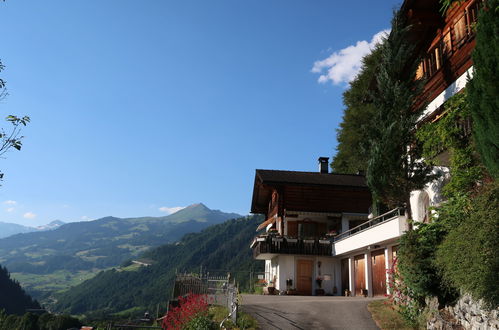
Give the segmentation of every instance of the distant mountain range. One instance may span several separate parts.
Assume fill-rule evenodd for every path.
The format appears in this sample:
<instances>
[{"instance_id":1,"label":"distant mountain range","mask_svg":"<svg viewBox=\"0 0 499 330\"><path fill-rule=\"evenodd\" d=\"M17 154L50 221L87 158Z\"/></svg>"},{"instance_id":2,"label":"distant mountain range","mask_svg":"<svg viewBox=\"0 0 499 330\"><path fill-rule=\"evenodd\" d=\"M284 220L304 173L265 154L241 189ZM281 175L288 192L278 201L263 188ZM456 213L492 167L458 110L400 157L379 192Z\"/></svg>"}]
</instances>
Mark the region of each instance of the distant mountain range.
<instances>
[{"instance_id":1,"label":"distant mountain range","mask_svg":"<svg viewBox=\"0 0 499 330\"><path fill-rule=\"evenodd\" d=\"M32 232L15 235L0 239L0 264L7 266L12 275L22 283L30 293L40 296L54 289L66 289L65 285L76 284L73 280L77 277L81 280L92 276L101 270L120 265L124 261L138 256L152 247L177 241L186 233L197 232L211 225L220 223L230 219L241 217L238 213L227 213L217 210L211 210L200 202L187 207L171 215L160 217L120 218L110 216L92 221L66 223L53 230ZM42 287L39 282L45 276L50 287ZM88 272L83 277L81 272ZM53 287L57 282L59 287Z\"/></svg>"},{"instance_id":2,"label":"distant mountain range","mask_svg":"<svg viewBox=\"0 0 499 330\"><path fill-rule=\"evenodd\" d=\"M213 274L225 276L230 272L240 286L240 290L249 290L250 271L259 272L264 272L264 261L252 259L252 252L249 246L255 234L255 229L263 219L261 216L250 216L211 226L198 233L191 233L186 235L178 242L163 245L145 252L140 257L151 261L149 266L142 266L132 265L129 261L121 267L102 272L96 276L62 293L57 293L49 309L59 312L83 315L92 318L100 319L116 313L122 316L132 316L142 315L144 311L156 310L159 305L162 314L166 307L166 303L170 297L175 273L184 271L198 273L201 268ZM257 278L255 273L253 279Z\"/></svg>"},{"instance_id":3,"label":"distant mountain range","mask_svg":"<svg viewBox=\"0 0 499 330\"><path fill-rule=\"evenodd\" d=\"M54 220L48 224L40 226L35 227L25 226L13 223L4 222L0 222L0 239L11 236L16 234L34 232L39 231L52 230L58 228L65 223L59 220Z\"/></svg>"}]
</instances>

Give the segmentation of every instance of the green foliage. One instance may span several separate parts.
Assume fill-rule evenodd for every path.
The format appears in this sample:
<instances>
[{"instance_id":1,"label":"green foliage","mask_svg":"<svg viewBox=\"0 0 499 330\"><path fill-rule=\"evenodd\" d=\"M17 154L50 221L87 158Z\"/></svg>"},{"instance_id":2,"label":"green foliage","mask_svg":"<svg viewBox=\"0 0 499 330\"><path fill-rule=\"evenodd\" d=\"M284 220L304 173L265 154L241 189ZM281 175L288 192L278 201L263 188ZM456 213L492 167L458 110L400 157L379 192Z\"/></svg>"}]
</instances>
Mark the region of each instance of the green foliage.
<instances>
[{"instance_id":1,"label":"green foliage","mask_svg":"<svg viewBox=\"0 0 499 330\"><path fill-rule=\"evenodd\" d=\"M4 267L0 267L0 310L4 309L8 314L21 314L25 313L26 309L39 309L40 307L39 303L26 294L17 281L11 279L8 270Z\"/></svg>"},{"instance_id":2,"label":"green foliage","mask_svg":"<svg viewBox=\"0 0 499 330\"><path fill-rule=\"evenodd\" d=\"M8 151L13 148L17 150L21 150L22 146L22 140L24 137L20 135L21 128L29 123L30 119L28 116L19 117L14 115L9 115L4 119L12 125L10 130L5 130L2 128L0 128L0 156L4 155ZM0 78L0 101L7 96L6 87L6 81ZM5 67L0 59L0 73ZM0 179L4 178L3 177L3 173L0 172Z\"/></svg>"},{"instance_id":3,"label":"green foliage","mask_svg":"<svg viewBox=\"0 0 499 330\"><path fill-rule=\"evenodd\" d=\"M7 316L4 311L0 310L0 330L66 330L72 328L80 328L83 324L77 319L67 315L55 315L46 313L41 315L29 313L27 313L21 316L15 315L11 315Z\"/></svg>"},{"instance_id":4,"label":"green foliage","mask_svg":"<svg viewBox=\"0 0 499 330\"><path fill-rule=\"evenodd\" d=\"M461 0L439 0L441 6L440 11L444 16L447 11L447 10L451 8L454 3L458 3L459 4L463 1Z\"/></svg>"},{"instance_id":5,"label":"green foliage","mask_svg":"<svg viewBox=\"0 0 499 330\"><path fill-rule=\"evenodd\" d=\"M198 272L201 265L204 269L229 271L233 274L241 289L247 289L249 284L249 270L263 271L263 263L253 259L251 251L248 247L251 240L255 234L255 229L262 218L257 216L228 221L218 225L211 226L199 233L186 234L183 239L176 243L163 245L146 253L141 257L155 260L156 264L131 272L112 270L100 273L95 277L57 296L58 301L53 309L74 314L85 314L91 318L103 318L107 315L134 307L140 307L142 312L146 310L154 310L159 303L162 307L170 297L176 271Z\"/></svg>"},{"instance_id":6,"label":"green foliage","mask_svg":"<svg viewBox=\"0 0 499 330\"><path fill-rule=\"evenodd\" d=\"M479 154L483 163L491 175L497 179L499 174L499 85L496 78L499 77L499 48L499 0L486 0L485 9L480 11L477 27L476 38L476 46L472 56L474 64L474 77L469 83L469 93L468 100L470 107L473 120L474 132L474 136Z\"/></svg>"},{"instance_id":7,"label":"green foliage","mask_svg":"<svg viewBox=\"0 0 499 330\"><path fill-rule=\"evenodd\" d=\"M218 328L216 324L206 315L200 315L195 317L187 323L183 329L188 330L197 330L202 329L209 330L216 329Z\"/></svg>"},{"instance_id":8,"label":"green foliage","mask_svg":"<svg viewBox=\"0 0 499 330\"><path fill-rule=\"evenodd\" d=\"M417 131L416 135L423 147L423 151L422 155L427 163L434 165L438 165L438 155L445 149L450 155L450 170L451 177L450 181L444 188L444 194L449 197L464 191L469 191L474 187L482 176L482 169L475 156L474 147L468 136L465 136L459 124L465 121L470 115L469 105L467 101L467 97L465 91L452 97L444 103L444 116L434 123L430 123L423 126Z\"/></svg>"},{"instance_id":9,"label":"green foliage","mask_svg":"<svg viewBox=\"0 0 499 330\"><path fill-rule=\"evenodd\" d=\"M371 97L376 111L370 123L370 152L367 170L367 183L375 197L390 207L405 205L410 208L409 199L410 191L421 189L431 178L431 167L420 161L421 148L410 132L414 128L420 112L424 105L418 109L414 109L415 99L422 89L423 81L414 79L418 62L414 55L414 45L409 41L408 34L411 27L407 25L405 16L400 12L396 12L392 21L392 29L390 35L381 46L379 62L376 75L376 88L371 90Z\"/></svg>"},{"instance_id":10,"label":"green foliage","mask_svg":"<svg viewBox=\"0 0 499 330\"><path fill-rule=\"evenodd\" d=\"M465 195L453 198L439 211L439 221L446 223L449 229L449 233L438 247L436 254L436 262L447 286L461 289L469 293L476 299L483 299L492 308L499 306L499 283L496 278L499 273L499 255L497 249L499 245L499 185L496 181L486 187L480 194L472 198Z\"/></svg>"},{"instance_id":11,"label":"green foliage","mask_svg":"<svg viewBox=\"0 0 499 330\"><path fill-rule=\"evenodd\" d=\"M452 300L455 296L455 292L442 285L441 275L435 263L435 254L436 248L444 238L446 233L445 227L440 222L436 221L428 224L419 224L414 230L406 232L401 238L400 243L399 250L397 255L399 259L398 268L400 275L408 289L406 293L421 310L424 305L426 296L437 296L441 302L446 302Z\"/></svg>"},{"instance_id":12,"label":"green foliage","mask_svg":"<svg viewBox=\"0 0 499 330\"><path fill-rule=\"evenodd\" d=\"M368 135L371 125L371 119L374 115L375 109L367 91L371 86L375 78L377 64L380 58L380 46L376 46L372 53L363 58L360 72L350 84L350 88L343 93L343 102L346 107L340 127L337 130L337 152L334 157L331 166L334 172L341 173L355 173L359 170L366 171L369 151L368 140Z\"/></svg>"}]
</instances>

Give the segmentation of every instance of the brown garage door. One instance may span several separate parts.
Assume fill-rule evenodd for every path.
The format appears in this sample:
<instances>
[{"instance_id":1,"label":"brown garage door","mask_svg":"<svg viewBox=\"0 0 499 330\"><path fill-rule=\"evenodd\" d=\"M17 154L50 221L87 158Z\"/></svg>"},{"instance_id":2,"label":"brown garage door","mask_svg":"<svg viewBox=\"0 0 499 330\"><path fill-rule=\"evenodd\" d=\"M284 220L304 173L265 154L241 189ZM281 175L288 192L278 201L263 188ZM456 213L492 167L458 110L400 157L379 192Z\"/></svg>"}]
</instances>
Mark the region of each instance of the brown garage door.
<instances>
[{"instance_id":1,"label":"brown garage door","mask_svg":"<svg viewBox=\"0 0 499 330\"><path fill-rule=\"evenodd\" d=\"M355 294L358 295L362 295L362 289L366 289L365 274L365 266L364 255L359 255L354 257L354 261L355 283Z\"/></svg>"},{"instance_id":2,"label":"brown garage door","mask_svg":"<svg viewBox=\"0 0 499 330\"><path fill-rule=\"evenodd\" d=\"M385 260L384 249L380 249L382 250L373 251L371 255L372 273L373 295L378 296L382 296L386 294L386 269Z\"/></svg>"}]
</instances>

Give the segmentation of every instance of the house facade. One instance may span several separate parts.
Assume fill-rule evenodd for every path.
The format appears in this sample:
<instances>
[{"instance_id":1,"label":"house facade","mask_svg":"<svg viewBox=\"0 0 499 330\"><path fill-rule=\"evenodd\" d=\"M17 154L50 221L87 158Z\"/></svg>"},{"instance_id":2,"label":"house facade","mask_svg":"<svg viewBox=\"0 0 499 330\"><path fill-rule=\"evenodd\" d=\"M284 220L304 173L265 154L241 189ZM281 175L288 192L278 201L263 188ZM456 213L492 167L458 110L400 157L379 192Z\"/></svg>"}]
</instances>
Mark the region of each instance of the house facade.
<instances>
[{"instance_id":1,"label":"house facade","mask_svg":"<svg viewBox=\"0 0 499 330\"><path fill-rule=\"evenodd\" d=\"M314 294L383 296L388 293L388 270L397 252L398 239L408 228L407 218L403 209L391 210L377 217L369 217L372 200L363 175L352 175L328 173L328 158L319 158L319 172L305 172L256 170L251 212L265 215L265 220L257 229L266 231L254 239L251 245L255 259L265 260L265 281L279 293L304 294L309 295ZM475 26L482 0L468 0L454 3L444 16L440 12L439 0L406 0L401 7L412 25L411 40L416 46L416 52L424 55L416 75L427 78L424 90L419 99L421 104L428 104L417 125L435 121L444 115L442 107L445 101L462 90L473 75L471 54L475 44ZM435 167L435 171L444 174L421 190L412 192L410 200L414 221L426 222L429 218L430 207L439 205L442 200L441 189L449 175L445 152L443 152L441 166ZM470 134L470 123L464 120L461 124L464 134Z\"/></svg>"},{"instance_id":2,"label":"house facade","mask_svg":"<svg viewBox=\"0 0 499 330\"><path fill-rule=\"evenodd\" d=\"M263 170L256 170L251 212L265 215L265 220L256 230L265 230L265 233L256 236L251 245L255 259L265 260L265 279L270 287L281 293L311 295L342 295L346 290L353 294L362 295L383 295L387 293L386 274L398 238L408 227L402 210L396 209L378 217L369 219L369 210L372 203L371 195L367 187L364 174L334 174L328 172L328 158L319 158L319 172L306 172Z\"/></svg>"},{"instance_id":3,"label":"house facade","mask_svg":"<svg viewBox=\"0 0 499 330\"><path fill-rule=\"evenodd\" d=\"M450 98L463 90L468 80L473 77L473 65L471 55L476 43L475 36L475 26L477 22L479 9L483 4L482 0L455 1L443 16L440 11L441 4L436 0L406 0L401 8L406 14L412 27L411 39L415 44L417 53L423 54L423 58L419 66L417 73L418 78L424 77L426 81L423 92L419 97L420 103L428 103L419 120L419 126L429 122L433 122L445 115L442 105ZM439 179L429 183L424 189L412 192L411 197L411 206L414 220L425 222L429 219L429 213L430 207L439 205L442 200L441 189L448 179L449 175L447 152L443 151L439 157L441 166L434 167L435 172L442 174ZM467 119L457 123L465 136L471 134L471 121Z\"/></svg>"}]
</instances>

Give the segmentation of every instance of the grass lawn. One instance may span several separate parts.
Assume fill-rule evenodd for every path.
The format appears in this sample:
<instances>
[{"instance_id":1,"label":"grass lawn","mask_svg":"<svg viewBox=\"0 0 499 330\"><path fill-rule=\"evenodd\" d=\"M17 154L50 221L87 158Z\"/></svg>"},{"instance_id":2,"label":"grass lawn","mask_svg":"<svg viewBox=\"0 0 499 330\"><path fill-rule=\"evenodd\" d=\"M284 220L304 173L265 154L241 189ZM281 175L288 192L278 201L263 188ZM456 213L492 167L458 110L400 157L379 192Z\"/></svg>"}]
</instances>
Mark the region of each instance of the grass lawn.
<instances>
[{"instance_id":1,"label":"grass lawn","mask_svg":"<svg viewBox=\"0 0 499 330\"><path fill-rule=\"evenodd\" d=\"M404 330L412 330L417 329L407 324L400 314L394 309L392 304L387 300L377 300L370 303L369 302L368 309L379 328L383 330L399 329Z\"/></svg>"}]
</instances>

